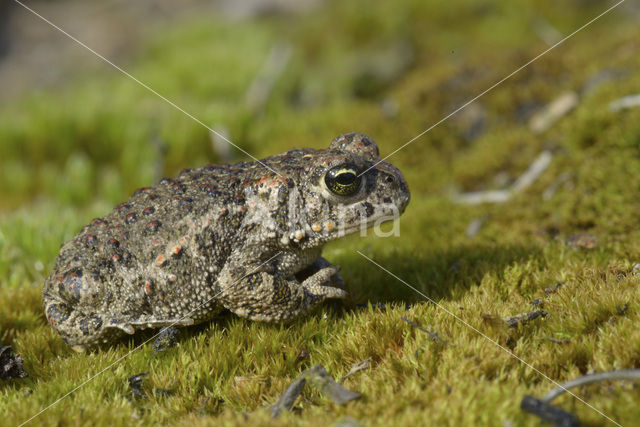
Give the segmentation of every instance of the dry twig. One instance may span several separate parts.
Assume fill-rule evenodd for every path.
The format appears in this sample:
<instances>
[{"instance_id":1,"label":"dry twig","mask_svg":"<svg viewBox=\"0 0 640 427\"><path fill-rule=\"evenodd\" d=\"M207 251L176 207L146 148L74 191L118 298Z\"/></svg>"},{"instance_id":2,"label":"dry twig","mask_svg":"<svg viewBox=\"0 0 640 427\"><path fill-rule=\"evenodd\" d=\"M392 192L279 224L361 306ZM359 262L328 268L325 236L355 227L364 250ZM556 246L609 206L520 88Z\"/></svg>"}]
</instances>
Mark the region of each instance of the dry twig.
<instances>
[{"instance_id":1,"label":"dry twig","mask_svg":"<svg viewBox=\"0 0 640 427\"><path fill-rule=\"evenodd\" d=\"M551 401L569 390L569 389L597 382L616 380L640 380L640 369L631 369L629 370L621 370L598 373L582 376L564 383L552 390L540 399L528 395L524 396L521 402L521 409L537 416L555 426L572 427L580 425L578 418L573 414L565 411L555 406L551 405Z\"/></svg>"},{"instance_id":2,"label":"dry twig","mask_svg":"<svg viewBox=\"0 0 640 427\"><path fill-rule=\"evenodd\" d=\"M502 203L508 201L516 194L521 192L534 183L543 172L547 169L551 162L553 155L550 150L544 150L531 164L527 170L508 188L503 190L494 190L463 193L454 195L453 200L456 203L472 204L472 205L484 203Z\"/></svg>"},{"instance_id":3,"label":"dry twig","mask_svg":"<svg viewBox=\"0 0 640 427\"><path fill-rule=\"evenodd\" d=\"M341 383L346 379L346 378L356 373L370 368L370 364L371 358L368 358L361 361L357 362L354 363L350 369L351 370L337 381Z\"/></svg>"},{"instance_id":4,"label":"dry twig","mask_svg":"<svg viewBox=\"0 0 640 427\"><path fill-rule=\"evenodd\" d=\"M291 409L295 401L302 391L306 382L315 387L323 394L327 394L332 401L338 404L344 404L350 401L362 397L359 393L348 390L334 380L321 365L316 365L305 371L291 383L284 393L280 397L277 402L267 408L271 410L271 414L272 418L277 418L283 411L287 411Z\"/></svg>"},{"instance_id":5,"label":"dry twig","mask_svg":"<svg viewBox=\"0 0 640 427\"><path fill-rule=\"evenodd\" d=\"M613 101L609 105L609 110L612 112L617 112L626 109L634 107L640 107L640 94L635 94L633 95L628 95Z\"/></svg>"},{"instance_id":6,"label":"dry twig","mask_svg":"<svg viewBox=\"0 0 640 427\"><path fill-rule=\"evenodd\" d=\"M546 402L551 402L551 401L565 392L569 389L597 382L616 380L640 380L640 369L631 369L627 370L619 370L585 375L569 381L562 384L545 395L542 400Z\"/></svg>"},{"instance_id":7,"label":"dry twig","mask_svg":"<svg viewBox=\"0 0 640 427\"><path fill-rule=\"evenodd\" d=\"M428 334L433 339L431 340L437 341L441 343L446 346L450 346L452 344L450 344L439 337L437 333L432 332L422 327L410 320L404 317L401 317L402 320L408 323L412 326Z\"/></svg>"},{"instance_id":8,"label":"dry twig","mask_svg":"<svg viewBox=\"0 0 640 427\"><path fill-rule=\"evenodd\" d=\"M579 101L579 95L575 92L565 92L556 98L538 113L531 117L529 124L530 129L535 133L542 133L548 129L562 117L567 114L577 106Z\"/></svg>"}]
</instances>

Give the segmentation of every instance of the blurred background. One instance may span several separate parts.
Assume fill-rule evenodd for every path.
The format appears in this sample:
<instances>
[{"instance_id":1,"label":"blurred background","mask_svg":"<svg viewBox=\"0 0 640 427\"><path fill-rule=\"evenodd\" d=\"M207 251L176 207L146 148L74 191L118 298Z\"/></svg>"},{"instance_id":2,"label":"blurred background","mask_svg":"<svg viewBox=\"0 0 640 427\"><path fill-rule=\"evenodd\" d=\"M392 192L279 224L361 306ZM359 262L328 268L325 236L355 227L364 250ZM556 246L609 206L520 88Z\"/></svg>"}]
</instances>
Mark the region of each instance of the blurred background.
<instances>
[{"instance_id":1,"label":"blurred background","mask_svg":"<svg viewBox=\"0 0 640 427\"><path fill-rule=\"evenodd\" d=\"M88 2L72 0L25 1L29 7L258 158L300 146L321 148L342 132L359 131L371 135L387 155L615 3L589 0L547 1L433 1L225 0L157 0ZM0 254L0 278L11 284L26 274L37 284L54 260L58 245L94 216L101 216L135 190L188 167L248 159L205 128L99 58L14 1L0 0ZM628 1L390 158L405 173L413 193L412 206L406 213L408 227L428 234L432 227L462 234L471 220L493 214L499 207L461 207L451 203L456 195L480 191L509 189L545 149L555 156L551 167L535 184L539 216L526 229L561 230L591 225L602 212L575 207L585 198L572 198L580 184L591 192L595 178L623 172L614 157L600 167L585 165L584 158L603 160L600 154L614 147L637 150L638 108L612 114L609 103L638 91L638 2ZM541 193L551 187L567 192L561 199L539 206ZM594 169L580 181L577 166ZM505 213L517 215L519 205L511 205ZM433 217L432 211L447 212L443 218ZM531 208L530 201L524 199L520 209Z\"/></svg>"},{"instance_id":2,"label":"blurred background","mask_svg":"<svg viewBox=\"0 0 640 427\"><path fill-rule=\"evenodd\" d=\"M555 1L411 1L389 2L301 0L187 1L152 0L87 2L70 0L26 1L37 12L255 155L265 155L296 146L323 146L342 131L357 130L370 133L388 153L598 13L611 3L585 0ZM5 212L43 195L77 205L99 198L116 202L135 189L181 169L210 162L239 160L245 157L221 141L212 141L209 132L11 0L0 1L0 101L3 107L0 123L0 209ZM426 146L438 146L449 153L479 137L493 122L492 113L504 120L524 121L547 100L544 91L559 91L586 77L585 70L566 67L558 72L568 51L580 50L600 39L596 34L616 32L624 22L638 22L637 4L631 1L504 86L520 89L518 102L501 101L496 93L465 110L397 157L396 162L430 159L420 157ZM606 57L598 54L595 45L593 59L606 68ZM426 163L426 169L437 168L441 157Z\"/></svg>"}]
</instances>

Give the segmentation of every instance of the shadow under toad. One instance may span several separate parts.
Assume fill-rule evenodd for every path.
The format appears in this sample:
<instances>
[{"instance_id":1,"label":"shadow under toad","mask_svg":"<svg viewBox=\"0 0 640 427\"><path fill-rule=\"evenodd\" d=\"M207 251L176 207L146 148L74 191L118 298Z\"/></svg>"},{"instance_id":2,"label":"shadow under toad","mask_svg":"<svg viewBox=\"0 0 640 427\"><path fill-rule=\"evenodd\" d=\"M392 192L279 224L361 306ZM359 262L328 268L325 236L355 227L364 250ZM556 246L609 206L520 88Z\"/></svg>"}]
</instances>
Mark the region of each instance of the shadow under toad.
<instances>
[{"instance_id":1,"label":"shadow under toad","mask_svg":"<svg viewBox=\"0 0 640 427\"><path fill-rule=\"evenodd\" d=\"M357 254L342 263L342 271L347 272L351 269L364 270L366 281L356 282L345 277L345 281L354 301L359 304L368 303L401 303L410 304L427 299L402 282L399 278L433 300L448 299L467 291L473 286L478 286L487 274L491 274L499 279L503 278L505 269L516 263L528 261L543 264L540 247L513 245L506 246L492 245L469 245L442 252L435 251L431 253L412 256L384 256L363 253L398 278L396 278L362 256Z\"/></svg>"}]
</instances>

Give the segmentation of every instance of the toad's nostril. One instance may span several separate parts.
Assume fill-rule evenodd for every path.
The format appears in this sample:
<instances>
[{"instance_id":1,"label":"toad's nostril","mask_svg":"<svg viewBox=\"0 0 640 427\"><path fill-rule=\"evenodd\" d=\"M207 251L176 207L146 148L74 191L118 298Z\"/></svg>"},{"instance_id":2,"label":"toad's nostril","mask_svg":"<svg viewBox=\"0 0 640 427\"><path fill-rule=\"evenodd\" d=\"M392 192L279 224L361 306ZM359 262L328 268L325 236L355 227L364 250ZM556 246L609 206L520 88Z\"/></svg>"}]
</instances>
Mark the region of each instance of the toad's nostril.
<instances>
[{"instance_id":1,"label":"toad's nostril","mask_svg":"<svg viewBox=\"0 0 640 427\"><path fill-rule=\"evenodd\" d=\"M393 183L395 180L395 178L391 175L387 175L385 179L387 183Z\"/></svg>"}]
</instances>

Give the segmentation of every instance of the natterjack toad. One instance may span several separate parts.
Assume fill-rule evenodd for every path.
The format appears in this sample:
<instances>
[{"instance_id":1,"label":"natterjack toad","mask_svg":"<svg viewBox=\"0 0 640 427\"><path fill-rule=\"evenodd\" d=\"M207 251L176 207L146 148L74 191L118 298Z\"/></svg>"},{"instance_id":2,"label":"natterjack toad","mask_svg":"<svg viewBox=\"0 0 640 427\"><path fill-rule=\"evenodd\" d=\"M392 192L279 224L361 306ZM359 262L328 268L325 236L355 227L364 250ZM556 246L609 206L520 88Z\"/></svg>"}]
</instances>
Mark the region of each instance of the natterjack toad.
<instances>
[{"instance_id":1,"label":"natterjack toad","mask_svg":"<svg viewBox=\"0 0 640 427\"><path fill-rule=\"evenodd\" d=\"M117 206L107 216L93 220L75 238L63 244L54 269L44 284L43 297L45 313L52 326L72 348L79 351L112 342L124 334L132 334L139 329L190 325L209 320L225 308L240 316L259 321L287 321L300 315L327 298L345 298L346 292L332 284L341 283L337 268L321 257L322 246L330 241L400 215L408 204L410 196L407 184L397 167L379 159L377 144L365 134L349 133L334 139L327 150L297 149L269 157L259 162L244 162L231 165L212 165L182 172L178 177L164 179L154 186L138 189L129 200Z\"/></svg>"}]
</instances>

